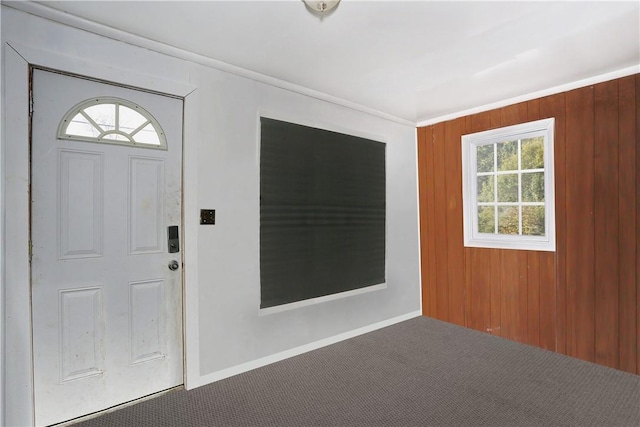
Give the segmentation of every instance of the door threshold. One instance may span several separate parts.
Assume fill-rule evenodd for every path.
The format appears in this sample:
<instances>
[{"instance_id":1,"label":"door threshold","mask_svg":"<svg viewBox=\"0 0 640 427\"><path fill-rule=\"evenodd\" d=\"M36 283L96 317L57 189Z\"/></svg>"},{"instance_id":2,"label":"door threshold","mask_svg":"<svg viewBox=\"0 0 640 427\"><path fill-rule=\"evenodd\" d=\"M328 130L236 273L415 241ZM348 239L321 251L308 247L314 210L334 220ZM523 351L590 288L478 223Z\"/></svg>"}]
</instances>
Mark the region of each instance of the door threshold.
<instances>
[{"instance_id":1,"label":"door threshold","mask_svg":"<svg viewBox=\"0 0 640 427\"><path fill-rule=\"evenodd\" d=\"M51 425L50 427L64 427L69 426L101 416L111 412L117 411L126 407L130 406L149 400L153 399L172 392L184 389L184 385L180 385L158 392L154 393L120 404L108 408L66 421L56 424Z\"/></svg>"}]
</instances>

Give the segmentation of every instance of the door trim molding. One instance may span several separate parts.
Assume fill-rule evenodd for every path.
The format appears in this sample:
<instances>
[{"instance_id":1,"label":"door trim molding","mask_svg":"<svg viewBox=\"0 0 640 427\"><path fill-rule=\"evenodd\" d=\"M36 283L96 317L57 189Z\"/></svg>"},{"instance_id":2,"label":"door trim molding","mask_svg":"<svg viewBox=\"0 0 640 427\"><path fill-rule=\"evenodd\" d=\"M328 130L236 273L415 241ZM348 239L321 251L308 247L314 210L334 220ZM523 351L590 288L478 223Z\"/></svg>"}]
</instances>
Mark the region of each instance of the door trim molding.
<instances>
[{"instance_id":1,"label":"door trim molding","mask_svg":"<svg viewBox=\"0 0 640 427\"><path fill-rule=\"evenodd\" d=\"M91 80L98 80L104 82L120 84L126 87L177 97L184 98L198 88L188 83L164 79L165 77L148 72L142 73L138 70L118 67L116 58L113 63L103 63L92 60L78 58L62 53L44 50L9 40L5 43L31 66L86 77Z\"/></svg>"},{"instance_id":2,"label":"door trim molding","mask_svg":"<svg viewBox=\"0 0 640 427\"><path fill-rule=\"evenodd\" d=\"M197 168L198 94L197 87L185 82L168 81L150 70L132 70L43 50L9 41L2 44L4 59L4 84L3 105L4 109L1 159L2 167L2 226L0 233L3 242L1 260L3 306L0 310L4 340L0 340L2 359L2 376L0 425L34 425L33 367L29 248L30 229L29 216L30 203L29 138L30 66L47 68L183 98L184 102L183 119L182 191L183 197L183 330L184 380L185 388L189 388L199 376L198 338L197 269L197 217L184 214L197 211Z\"/></svg>"},{"instance_id":3,"label":"door trim molding","mask_svg":"<svg viewBox=\"0 0 640 427\"><path fill-rule=\"evenodd\" d=\"M4 45L4 83L2 152L3 176L2 212L3 216L2 230L3 244L2 272L4 323L3 373L4 425L34 424L32 382L31 321L29 294L29 281L30 269L28 256L29 228L29 158L28 151L29 129L29 82L28 62L9 45ZM5 206L13 206L10 211ZM6 109L9 104L12 108Z\"/></svg>"}]
</instances>

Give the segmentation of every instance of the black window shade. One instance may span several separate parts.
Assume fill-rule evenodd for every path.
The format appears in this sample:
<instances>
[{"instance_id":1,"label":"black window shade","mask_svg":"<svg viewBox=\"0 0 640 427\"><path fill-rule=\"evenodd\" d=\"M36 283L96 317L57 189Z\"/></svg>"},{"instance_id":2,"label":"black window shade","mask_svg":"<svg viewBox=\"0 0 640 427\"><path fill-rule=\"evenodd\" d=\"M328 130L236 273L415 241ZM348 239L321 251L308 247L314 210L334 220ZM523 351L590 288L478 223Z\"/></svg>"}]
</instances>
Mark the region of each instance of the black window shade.
<instances>
[{"instance_id":1,"label":"black window shade","mask_svg":"<svg viewBox=\"0 0 640 427\"><path fill-rule=\"evenodd\" d=\"M386 207L385 144L362 138L261 117L260 188L260 245L261 309L361 288L385 282L385 211Z\"/></svg>"}]
</instances>

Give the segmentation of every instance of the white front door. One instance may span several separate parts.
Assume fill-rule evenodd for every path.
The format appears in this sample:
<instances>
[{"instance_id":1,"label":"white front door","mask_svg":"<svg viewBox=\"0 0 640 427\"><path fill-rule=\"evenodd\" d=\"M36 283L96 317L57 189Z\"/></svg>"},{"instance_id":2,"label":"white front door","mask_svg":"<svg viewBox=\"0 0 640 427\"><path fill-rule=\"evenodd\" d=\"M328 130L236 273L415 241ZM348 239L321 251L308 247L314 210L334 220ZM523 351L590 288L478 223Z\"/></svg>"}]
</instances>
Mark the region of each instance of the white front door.
<instances>
[{"instance_id":1,"label":"white front door","mask_svg":"<svg viewBox=\"0 0 640 427\"><path fill-rule=\"evenodd\" d=\"M33 248L31 270L34 364L35 412L36 425L50 425L104 409L179 385L183 383L182 320L182 251L169 253L168 226L181 226L181 170L183 101L179 99L37 69L32 76L33 104L31 162L31 234ZM70 133L94 131L94 139L59 139L59 125L68 112L84 101L87 107L69 129ZM147 111L164 132L166 148L155 142L154 129L133 112L138 106ZM122 135L101 133L110 130L129 132L149 143L135 144ZM115 117L100 117L100 108L108 112L113 100Z\"/></svg>"}]
</instances>

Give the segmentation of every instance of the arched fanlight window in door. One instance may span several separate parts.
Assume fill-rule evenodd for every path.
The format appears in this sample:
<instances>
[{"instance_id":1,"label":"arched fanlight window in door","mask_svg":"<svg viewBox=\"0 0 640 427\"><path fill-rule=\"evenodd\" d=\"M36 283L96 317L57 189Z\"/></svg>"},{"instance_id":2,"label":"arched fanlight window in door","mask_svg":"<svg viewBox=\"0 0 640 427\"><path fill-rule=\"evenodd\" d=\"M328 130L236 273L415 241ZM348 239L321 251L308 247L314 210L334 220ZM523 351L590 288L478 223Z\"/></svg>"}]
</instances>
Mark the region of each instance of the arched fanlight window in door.
<instances>
[{"instance_id":1,"label":"arched fanlight window in door","mask_svg":"<svg viewBox=\"0 0 640 427\"><path fill-rule=\"evenodd\" d=\"M72 140L134 146L144 148L162 149L167 150L167 144L165 135L160 125L150 113L140 106L124 99L109 97L98 97L81 102L68 111L65 115L58 128L58 138Z\"/></svg>"}]
</instances>

